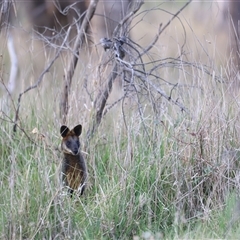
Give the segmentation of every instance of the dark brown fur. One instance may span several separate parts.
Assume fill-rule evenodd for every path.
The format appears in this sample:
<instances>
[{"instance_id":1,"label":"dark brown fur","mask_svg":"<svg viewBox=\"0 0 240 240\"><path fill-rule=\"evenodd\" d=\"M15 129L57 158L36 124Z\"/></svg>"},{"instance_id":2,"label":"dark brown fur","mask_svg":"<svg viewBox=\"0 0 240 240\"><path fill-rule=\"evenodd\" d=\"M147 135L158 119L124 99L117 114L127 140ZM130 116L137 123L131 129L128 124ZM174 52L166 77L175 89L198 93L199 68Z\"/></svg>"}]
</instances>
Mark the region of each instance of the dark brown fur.
<instances>
[{"instance_id":1,"label":"dark brown fur","mask_svg":"<svg viewBox=\"0 0 240 240\"><path fill-rule=\"evenodd\" d=\"M80 25L83 19L83 14L87 9L89 4L88 0L84 0L79 1L73 0L32 0L27 2L28 13L33 24L34 29L41 33L45 35L52 35L55 31L60 32L63 28L68 29L69 25L73 23L75 19ZM77 30L73 29L75 35Z\"/></svg>"},{"instance_id":2,"label":"dark brown fur","mask_svg":"<svg viewBox=\"0 0 240 240\"><path fill-rule=\"evenodd\" d=\"M69 191L72 197L73 192L76 191L80 190L80 195L82 195L85 189L86 185L87 173L87 169L85 161L81 153L80 148L79 136L80 136L82 129L82 125L78 125L71 130L66 126L62 126L60 129L61 136L63 137L61 145L61 147L64 156L62 166L63 181L66 186L69 187Z\"/></svg>"},{"instance_id":3,"label":"dark brown fur","mask_svg":"<svg viewBox=\"0 0 240 240\"><path fill-rule=\"evenodd\" d=\"M84 15L90 4L90 0L31 0L27 1L18 0L8 4L8 10L0 12L0 23L9 23L16 25L23 20L30 23L30 26L39 33L51 38L52 40L56 39L61 40L70 25L73 24L71 32L71 38L72 40L77 33L77 27L80 28ZM104 37L112 38L112 34L115 28L125 15L129 12L134 1L130 0L113 0L109 1L101 0L98 3L95 16L94 16L90 27L93 32L93 37L97 42ZM0 8L6 5L3 0L0 0ZM72 23L76 21L78 25Z\"/></svg>"}]
</instances>

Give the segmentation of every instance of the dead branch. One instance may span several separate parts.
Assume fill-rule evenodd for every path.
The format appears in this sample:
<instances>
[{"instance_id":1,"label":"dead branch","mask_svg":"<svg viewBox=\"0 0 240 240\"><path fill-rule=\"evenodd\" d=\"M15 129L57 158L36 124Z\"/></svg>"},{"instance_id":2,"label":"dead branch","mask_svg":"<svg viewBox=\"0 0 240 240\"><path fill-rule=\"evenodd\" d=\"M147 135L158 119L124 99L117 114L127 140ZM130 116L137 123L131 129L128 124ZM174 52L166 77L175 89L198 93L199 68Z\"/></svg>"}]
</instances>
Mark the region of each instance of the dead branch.
<instances>
[{"instance_id":1,"label":"dead branch","mask_svg":"<svg viewBox=\"0 0 240 240\"><path fill-rule=\"evenodd\" d=\"M13 131L16 132L17 126L18 126L17 123L19 119L19 113L20 109L21 101L22 96L29 91L34 89L38 87L41 83L45 74L47 73L54 63L59 56L62 50L62 48L66 42L68 38L71 28L69 27L68 31L62 44L58 51L52 60L48 65L43 71L34 85L30 86L22 92L19 94L17 106L15 116Z\"/></svg>"},{"instance_id":2,"label":"dead branch","mask_svg":"<svg viewBox=\"0 0 240 240\"><path fill-rule=\"evenodd\" d=\"M171 23L187 6L193 1L191 0L190 0L182 6L183 7L178 10L180 11L177 11L167 23L167 24L164 25L159 34L161 34Z\"/></svg>"},{"instance_id":3,"label":"dead branch","mask_svg":"<svg viewBox=\"0 0 240 240\"><path fill-rule=\"evenodd\" d=\"M137 2L136 7L128 14L122 19L114 30L113 35L113 37L117 37L117 35L119 32L119 31L127 21L136 14L136 11L137 13L143 4L144 2L143 0L139 0L141 1Z\"/></svg>"},{"instance_id":4,"label":"dead branch","mask_svg":"<svg viewBox=\"0 0 240 240\"><path fill-rule=\"evenodd\" d=\"M113 83L117 76L117 71L118 67L116 62L112 70L108 79L106 87L104 91L99 93L94 102L94 109L96 110L96 114L95 114L92 126L89 129L87 133L87 142L89 141L100 124L102 119L103 113L103 111L106 105L106 103L111 92Z\"/></svg>"},{"instance_id":5,"label":"dead branch","mask_svg":"<svg viewBox=\"0 0 240 240\"><path fill-rule=\"evenodd\" d=\"M71 88L72 80L79 57L79 50L82 42L84 41L85 35L88 29L90 21L92 18L95 12L96 7L99 0L91 0L91 2L83 21L81 27L74 44L73 51L74 54L70 60L67 70L67 74L64 77L64 86L62 96L60 102L60 118L62 119L62 123L65 123L69 108L68 99L70 88Z\"/></svg>"},{"instance_id":6,"label":"dead branch","mask_svg":"<svg viewBox=\"0 0 240 240\"><path fill-rule=\"evenodd\" d=\"M118 67L119 63L124 62L121 58L117 57L116 57L114 65L112 70L109 75L105 89L99 93L94 102L94 109L96 112L94 115L92 126L88 129L87 134L87 142L86 146L87 146L89 141L92 137L100 124L102 120L103 114L107 101L112 90L112 86L114 81L118 75ZM120 31L129 20L129 19L133 17L135 13L139 10L144 2L142 0L138 2L137 3L134 9L122 19L114 30L113 35L113 39L117 39L117 34L118 36ZM114 52L116 49L113 48Z\"/></svg>"},{"instance_id":7,"label":"dead branch","mask_svg":"<svg viewBox=\"0 0 240 240\"><path fill-rule=\"evenodd\" d=\"M146 48L142 48L139 44L127 38L126 34L119 35L122 29L125 29L125 23L129 26L133 17L140 14L135 14L140 8L143 2L141 0L132 12L130 12L119 24L115 29L112 39L104 38L100 40L101 44L104 49L112 52L112 56L116 56L110 60L114 62L112 70L107 79L107 83L103 90L101 90L94 102L94 112L92 126L90 126L87 132L87 140L86 147L102 121L103 116L105 116L110 108L106 109L106 104L112 89L113 83L116 77L122 74L125 83L124 88L124 95L115 101L114 105L119 102L130 96L136 96L136 101L138 105L138 109L139 115L146 133L148 135L147 127L144 121L144 105L152 106L153 111L155 112L159 103L158 103L156 99L164 99L172 105L174 105L178 107L182 113L191 114L187 108L179 99L173 91L183 87L181 84L169 81L163 78L159 71L162 68L170 67L173 68L179 68L184 71L183 66L189 64L182 59L183 52L176 58L159 59L155 60L151 56L150 50L155 46L158 41L160 36L172 22L176 17L182 25L185 38L182 47L184 47L186 40L186 32L181 20L178 15L189 5L192 0L189 0L183 7L174 14L168 12L172 17L163 27L161 23L157 33L152 41ZM120 43L123 50L122 54L117 54L115 46ZM163 85L171 87L169 94L162 86ZM207 67L203 69L206 74L210 75ZM147 56L151 60L148 62L142 58ZM197 68L196 64L190 64L191 66ZM119 57L120 55L128 57L123 60L123 57ZM126 44L128 48L125 48Z\"/></svg>"},{"instance_id":8,"label":"dead branch","mask_svg":"<svg viewBox=\"0 0 240 240\"><path fill-rule=\"evenodd\" d=\"M145 76L140 73L136 71L133 73L135 74L133 75L140 79L142 80L140 81L146 82L152 89L149 91L156 91L158 93L167 100L179 107L181 111L188 113L189 113L188 109L177 100L173 100L170 93L170 96L167 95L161 88L157 86L148 79L147 74ZM132 69L129 69L125 68L124 70L132 73ZM176 85L175 83L174 88Z\"/></svg>"},{"instance_id":9,"label":"dead branch","mask_svg":"<svg viewBox=\"0 0 240 240\"><path fill-rule=\"evenodd\" d=\"M14 11L15 9L15 1L11 0L10 1L6 0L2 0L0 3L0 18L1 28L3 24L4 25L5 25L9 23L10 13L12 7Z\"/></svg>"}]
</instances>

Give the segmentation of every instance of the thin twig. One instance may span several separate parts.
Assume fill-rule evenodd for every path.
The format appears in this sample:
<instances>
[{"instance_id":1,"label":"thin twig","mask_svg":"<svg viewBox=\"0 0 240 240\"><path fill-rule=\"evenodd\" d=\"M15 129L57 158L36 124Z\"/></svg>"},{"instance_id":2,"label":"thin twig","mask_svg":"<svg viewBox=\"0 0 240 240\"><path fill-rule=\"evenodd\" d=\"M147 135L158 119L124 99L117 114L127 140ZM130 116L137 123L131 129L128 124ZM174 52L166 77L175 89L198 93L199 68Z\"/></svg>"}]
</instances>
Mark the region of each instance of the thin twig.
<instances>
[{"instance_id":1,"label":"thin twig","mask_svg":"<svg viewBox=\"0 0 240 240\"><path fill-rule=\"evenodd\" d=\"M43 71L36 82L35 83L35 84L29 87L19 94L17 108L16 110L14 124L13 131L16 132L17 127L17 123L19 119L19 115L21 100L22 96L29 91L38 87L42 81L45 74L47 73L54 63L59 56L62 50L62 46L64 45L68 38L68 36L70 32L70 28L69 28L65 38L61 46L56 54L52 60L48 65Z\"/></svg>"},{"instance_id":2,"label":"thin twig","mask_svg":"<svg viewBox=\"0 0 240 240\"><path fill-rule=\"evenodd\" d=\"M68 101L68 97L72 82L72 80L79 57L79 51L82 43L84 40L86 32L87 33L90 21L92 18L95 12L96 7L99 0L91 0L90 6L89 7L87 11L81 26L79 33L76 38L73 49L73 53L74 53L71 58L67 69L67 73L64 77L65 82L64 85L62 97L60 103L60 117L62 118L62 122L65 123L68 112L69 106Z\"/></svg>"},{"instance_id":3,"label":"thin twig","mask_svg":"<svg viewBox=\"0 0 240 240\"><path fill-rule=\"evenodd\" d=\"M160 87L158 87L150 81L149 80L147 81L147 76L143 76L142 74L137 72L136 70L134 73L135 77L136 76L142 80L144 82L148 82L146 83L148 84L157 92L166 99L177 106L182 110L180 111L183 111L187 113L189 113L188 109L176 100L174 100L167 95ZM130 72L132 72L132 69L128 69L126 68L123 70Z\"/></svg>"},{"instance_id":4,"label":"thin twig","mask_svg":"<svg viewBox=\"0 0 240 240\"><path fill-rule=\"evenodd\" d=\"M137 11L139 11L139 10L143 4L145 2L142 0L140 1L139 1L135 9L134 9L121 20L114 30L113 35L115 37L118 35L116 34L120 32L119 31L124 24L133 16L134 16Z\"/></svg>"},{"instance_id":5,"label":"thin twig","mask_svg":"<svg viewBox=\"0 0 240 240\"><path fill-rule=\"evenodd\" d=\"M87 141L86 145L87 147L89 141L92 137L100 124L103 116L103 112L106 105L106 103L112 90L112 86L114 81L118 75L118 63L119 62L115 61L113 68L108 78L107 84L106 85L105 90L100 92L94 102L94 107L96 111L96 113L94 117L92 125L87 132ZM117 35L120 31L120 30L129 19L139 10L143 3L143 1L142 0L138 2L136 7L128 14L123 18L114 30L113 35L113 39L117 37Z\"/></svg>"},{"instance_id":6,"label":"thin twig","mask_svg":"<svg viewBox=\"0 0 240 240\"><path fill-rule=\"evenodd\" d=\"M94 117L93 123L92 125L87 132L87 142L91 139L94 133L100 124L102 119L104 109L109 96L112 90L113 81L115 80L118 74L117 73L117 67L118 67L117 63L115 63L112 71L111 72L109 77L107 83L105 90L103 92L99 93L94 102L94 108L96 109L96 113Z\"/></svg>"},{"instance_id":7,"label":"thin twig","mask_svg":"<svg viewBox=\"0 0 240 240\"><path fill-rule=\"evenodd\" d=\"M181 9L178 9L180 10L176 12L173 16L167 23L167 24L164 25L159 34L161 34L171 23L186 7L193 1L191 0L190 0L186 3L185 3Z\"/></svg>"}]
</instances>

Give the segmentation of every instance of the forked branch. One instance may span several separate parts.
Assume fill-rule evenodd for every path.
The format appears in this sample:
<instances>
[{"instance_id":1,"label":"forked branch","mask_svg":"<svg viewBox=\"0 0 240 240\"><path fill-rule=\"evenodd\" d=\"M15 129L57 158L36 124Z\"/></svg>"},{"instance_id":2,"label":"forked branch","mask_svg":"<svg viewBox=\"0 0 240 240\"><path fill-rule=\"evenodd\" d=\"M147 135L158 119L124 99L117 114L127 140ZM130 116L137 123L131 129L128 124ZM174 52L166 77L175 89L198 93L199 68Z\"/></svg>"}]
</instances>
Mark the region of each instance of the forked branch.
<instances>
[{"instance_id":1,"label":"forked branch","mask_svg":"<svg viewBox=\"0 0 240 240\"><path fill-rule=\"evenodd\" d=\"M100 124L102 120L104 110L108 99L112 90L112 87L115 79L117 78L118 74L118 69L119 61L122 62L122 59L119 59L119 58L114 60L114 64L112 70L109 75L107 79L107 84L106 84L104 89L98 94L94 102L94 109L95 113L94 114L94 118L92 124L88 130L87 133L87 146L89 141L92 137ZM117 39L118 36L122 28L124 28L125 24L130 20L141 7L143 3L143 0L140 0L136 5L134 9L127 14L119 23L116 27L113 33L113 39Z\"/></svg>"},{"instance_id":2,"label":"forked branch","mask_svg":"<svg viewBox=\"0 0 240 240\"><path fill-rule=\"evenodd\" d=\"M17 123L19 119L19 114L21 103L21 99L23 95L31 90L32 90L38 87L41 83L45 74L47 73L54 63L59 56L62 50L62 48L66 42L69 36L69 35L71 28L69 28L66 35L64 40L61 46L56 54L52 60L48 65L43 71L34 85L30 86L24 90L24 91L19 94L16 111L15 116L13 131L16 132L18 124Z\"/></svg>"},{"instance_id":3,"label":"forked branch","mask_svg":"<svg viewBox=\"0 0 240 240\"><path fill-rule=\"evenodd\" d=\"M74 75L75 69L78 62L79 54L79 50L87 32L89 27L89 24L94 14L99 0L91 0L90 5L87 11L81 26L80 30L76 38L73 49L73 53L74 53L71 58L69 64L67 68L67 73L64 77L64 86L62 96L60 102L60 118L62 119L62 123L65 123L68 112L69 107L68 100L69 92L71 87L73 75Z\"/></svg>"}]
</instances>

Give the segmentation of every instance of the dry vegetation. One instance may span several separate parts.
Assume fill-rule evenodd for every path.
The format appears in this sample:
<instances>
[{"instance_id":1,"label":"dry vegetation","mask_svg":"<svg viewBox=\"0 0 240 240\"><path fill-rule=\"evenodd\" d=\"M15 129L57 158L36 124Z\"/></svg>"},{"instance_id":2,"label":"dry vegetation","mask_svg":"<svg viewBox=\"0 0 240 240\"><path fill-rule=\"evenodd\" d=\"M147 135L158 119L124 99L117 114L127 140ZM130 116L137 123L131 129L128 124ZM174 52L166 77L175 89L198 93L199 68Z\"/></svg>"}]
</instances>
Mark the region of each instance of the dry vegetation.
<instances>
[{"instance_id":1,"label":"dry vegetation","mask_svg":"<svg viewBox=\"0 0 240 240\"><path fill-rule=\"evenodd\" d=\"M69 110L65 123L71 127L79 123L83 124L82 146L89 170L88 187L83 197L70 199L62 188L59 179L61 164L61 154L59 150L60 136L59 129L62 120L59 116L59 106L63 83L63 76L66 72L70 56L61 52L60 56L43 78L40 85L22 96L17 132L13 132L14 120L16 112L18 94L37 81L40 75L58 52L58 48L44 47L33 35L29 36L23 29L16 30L14 34L20 65L17 89L8 100L7 108L5 85L8 78L9 62L3 35L1 49L1 77L2 81L0 122L0 155L1 167L0 178L1 190L0 239L115 239L210 238L236 238L240 235L238 219L240 209L238 196L240 183L239 158L239 85L231 75L231 59L227 57L229 33L227 25L221 25L221 13L217 5L208 3L202 4L193 2L177 16L173 16L184 4L168 3L146 2L133 18L130 28L132 39L125 42L126 56L123 60L114 58L114 51L103 52L100 44L92 46L92 52L85 49L80 51L80 58L74 75L69 97ZM96 122L99 103L111 72L116 67L119 78L114 84L112 91L102 113L100 122ZM201 7L205 9L205 14L199 22L198 10ZM173 18L172 22L164 29L168 21ZM124 86L122 91L118 85Z\"/></svg>"}]
</instances>

